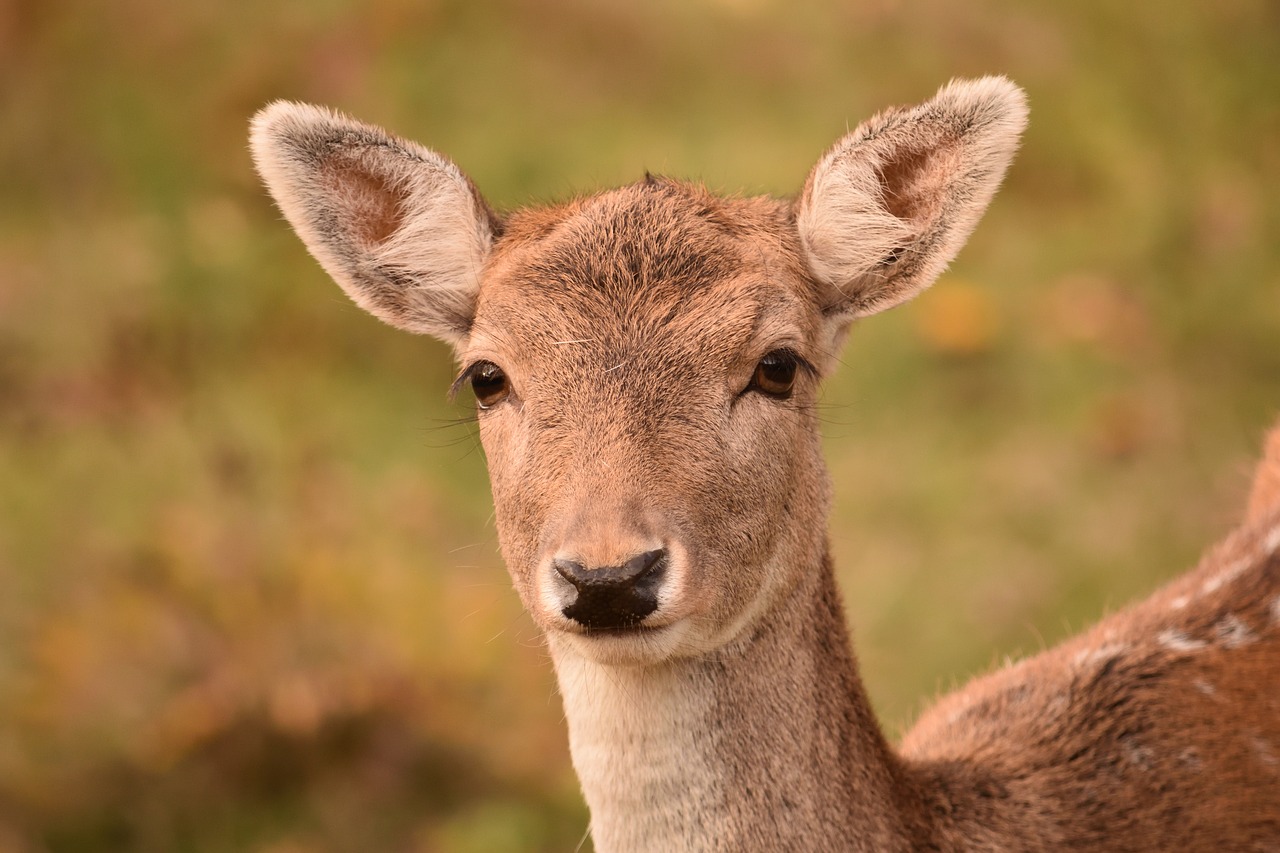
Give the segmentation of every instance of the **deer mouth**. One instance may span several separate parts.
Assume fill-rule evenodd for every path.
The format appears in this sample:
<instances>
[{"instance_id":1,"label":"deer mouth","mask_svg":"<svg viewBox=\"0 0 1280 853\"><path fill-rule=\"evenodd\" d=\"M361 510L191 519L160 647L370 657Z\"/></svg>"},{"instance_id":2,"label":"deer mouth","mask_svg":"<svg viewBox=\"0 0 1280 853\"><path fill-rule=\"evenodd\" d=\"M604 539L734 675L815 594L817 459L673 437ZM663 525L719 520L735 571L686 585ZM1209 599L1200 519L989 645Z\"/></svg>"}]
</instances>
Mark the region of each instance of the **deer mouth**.
<instances>
[{"instance_id":1,"label":"deer mouth","mask_svg":"<svg viewBox=\"0 0 1280 853\"><path fill-rule=\"evenodd\" d=\"M587 627L581 632L581 636L603 638L622 638L655 636L667 629L668 625L653 625L635 624L631 625L612 627Z\"/></svg>"},{"instance_id":2,"label":"deer mouth","mask_svg":"<svg viewBox=\"0 0 1280 853\"><path fill-rule=\"evenodd\" d=\"M689 643L688 620L664 620L659 624L647 624L622 627L589 629L568 620L558 620L558 624L548 634L553 646L572 649L578 656L604 665L644 666L657 665L687 653Z\"/></svg>"}]
</instances>

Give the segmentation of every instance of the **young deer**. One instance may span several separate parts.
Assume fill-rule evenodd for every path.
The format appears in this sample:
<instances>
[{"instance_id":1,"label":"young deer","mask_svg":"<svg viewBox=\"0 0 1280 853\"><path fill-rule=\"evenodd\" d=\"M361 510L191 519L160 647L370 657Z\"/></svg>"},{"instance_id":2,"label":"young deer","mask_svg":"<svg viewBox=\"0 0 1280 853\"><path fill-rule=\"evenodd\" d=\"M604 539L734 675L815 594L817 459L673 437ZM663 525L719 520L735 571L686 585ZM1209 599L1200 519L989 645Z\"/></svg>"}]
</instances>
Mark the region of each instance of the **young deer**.
<instances>
[{"instance_id":1,"label":"young deer","mask_svg":"<svg viewBox=\"0 0 1280 853\"><path fill-rule=\"evenodd\" d=\"M898 750L891 749L872 714L851 651L824 533L830 499L814 411L815 394L853 320L906 301L929 285L962 246L1002 179L1027 118L1024 94L1002 77L950 84L922 106L884 111L840 140L814 167L798 200L719 198L696 185L658 177L558 206L497 216L454 164L434 152L320 108L277 102L255 117L251 144L260 174L307 247L357 304L395 327L447 340L476 396L502 551L523 604L546 635L566 709L572 751L599 851L754 850L1278 850L1280 834L1280 437L1273 444L1248 521L1188 575L1062 646L979 679L926 714Z\"/></svg>"}]
</instances>

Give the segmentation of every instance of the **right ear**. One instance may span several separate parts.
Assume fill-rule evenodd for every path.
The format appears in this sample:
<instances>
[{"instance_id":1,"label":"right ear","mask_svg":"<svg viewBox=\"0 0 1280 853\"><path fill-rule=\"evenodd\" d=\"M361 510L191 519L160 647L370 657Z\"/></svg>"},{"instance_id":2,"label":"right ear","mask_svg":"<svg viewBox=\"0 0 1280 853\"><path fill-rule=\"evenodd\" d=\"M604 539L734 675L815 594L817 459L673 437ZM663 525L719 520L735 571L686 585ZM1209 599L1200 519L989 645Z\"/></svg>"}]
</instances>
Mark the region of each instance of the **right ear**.
<instances>
[{"instance_id":1,"label":"right ear","mask_svg":"<svg viewBox=\"0 0 1280 853\"><path fill-rule=\"evenodd\" d=\"M467 177L449 160L425 148L323 108L279 100L257 113L251 124L251 147L257 170L285 216L314 257L360 307L393 326L410 332L431 334L457 347L466 337L473 321L481 271L500 224Z\"/></svg>"},{"instance_id":2,"label":"right ear","mask_svg":"<svg viewBox=\"0 0 1280 853\"><path fill-rule=\"evenodd\" d=\"M941 89L933 99L912 108L888 110L863 123L837 143L813 169L797 207L797 226L810 271L835 294L826 313L839 330L857 317L871 315L911 298L930 285L959 251L989 203L1010 164L1028 117L1025 93L1004 77L988 77L970 81L954 81Z\"/></svg>"}]
</instances>

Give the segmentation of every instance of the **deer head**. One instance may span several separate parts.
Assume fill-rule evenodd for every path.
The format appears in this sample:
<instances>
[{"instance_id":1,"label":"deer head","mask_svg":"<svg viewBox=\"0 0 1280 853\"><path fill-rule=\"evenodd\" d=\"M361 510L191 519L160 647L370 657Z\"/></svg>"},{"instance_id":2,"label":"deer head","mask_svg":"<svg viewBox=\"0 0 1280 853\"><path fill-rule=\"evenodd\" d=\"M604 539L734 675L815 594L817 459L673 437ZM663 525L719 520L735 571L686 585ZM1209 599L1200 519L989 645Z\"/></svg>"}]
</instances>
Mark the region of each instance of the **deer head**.
<instances>
[{"instance_id":1,"label":"deer head","mask_svg":"<svg viewBox=\"0 0 1280 853\"><path fill-rule=\"evenodd\" d=\"M503 554L523 604L554 641L600 663L647 663L710 652L748 634L759 619L800 586L822 558L829 493L814 414L816 394L852 321L907 300L928 286L957 253L997 189L1027 118L1023 93L1002 77L951 83L922 106L885 111L842 138L813 168L798 200L720 198L693 184L658 178L559 205L496 216L454 163L427 149L323 109L281 101L255 117L251 144L258 169L282 210L314 256L358 305L396 328L437 336L452 345L462 369L454 387L470 384L475 393Z\"/></svg>"}]
</instances>

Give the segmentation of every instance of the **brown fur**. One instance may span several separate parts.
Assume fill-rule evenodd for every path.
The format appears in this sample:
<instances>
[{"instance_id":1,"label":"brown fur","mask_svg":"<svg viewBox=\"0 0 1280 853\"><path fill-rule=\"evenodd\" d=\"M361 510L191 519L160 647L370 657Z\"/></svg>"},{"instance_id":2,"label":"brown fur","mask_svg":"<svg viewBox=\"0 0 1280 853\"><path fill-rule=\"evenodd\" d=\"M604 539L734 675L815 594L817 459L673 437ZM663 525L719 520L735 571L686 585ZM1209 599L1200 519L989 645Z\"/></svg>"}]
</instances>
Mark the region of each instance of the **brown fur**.
<instances>
[{"instance_id":1,"label":"brown fur","mask_svg":"<svg viewBox=\"0 0 1280 853\"><path fill-rule=\"evenodd\" d=\"M1280 839L1280 697L1276 680L1280 650L1280 626L1276 606L1280 590L1279 513L1237 532L1208 554L1199 567L1145 601L1112 616L1069 643L980 679L931 708L905 740L902 754L938 774L949 797L951 849L962 849L959 839L989 836L1007 850L1014 820L1027 850L1169 850L1262 849Z\"/></svg>"},{"instance_id":2,"label":"brown fur","mask_svg":"<svg viewBox=\"0 0 1280 853\"><path fill-rule=\"evenodd\" d=\"M1280 422L1271 431L1266 443L1262 459L1256 471L1246 513L1247 520L1256 522L1270 512L1280 508Z\"/></svg>"},{"instance_id":3,"label":"brown fur","mask_svg":"<svg viewBox=\"0 0 1280 853\"><path fill-rule=\"evenodd\" d=\"M798 202L720 198L695 185L661 178L497 220L448 160L367 126L298 105L275 105L255 120L254 151L266 181L306 243L355 300L395 326L439 335L453 344L464 367L496 364L507 376L506 394L479 412L502 550L521 600L547 635L565 704L573 754L599 850L1260 850L1280 843L1280 432L1261 471L1248 524L1232 535L1192 573L1060 647L987 676L937 703L895 751L885 741L862 688L845 627L824 531L830 497L813 408L819 384L852 320L899 302L926 287L958 250L1001 180L1026 114L1021 92L1004 80L952 84L923 106L887 112L854 130L817 164ZM566 615L566 585L551 568L562 557L587 568L616 567L659 546L670 555L659 603L635 630L593 632ZM768 396L751 383L763 358L781 349L804 359L789 396Z\"/></svg>"}]
</instances>

